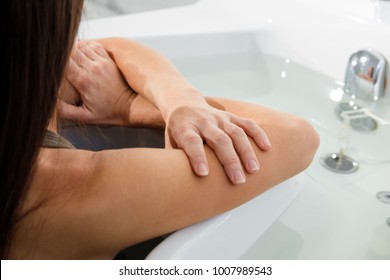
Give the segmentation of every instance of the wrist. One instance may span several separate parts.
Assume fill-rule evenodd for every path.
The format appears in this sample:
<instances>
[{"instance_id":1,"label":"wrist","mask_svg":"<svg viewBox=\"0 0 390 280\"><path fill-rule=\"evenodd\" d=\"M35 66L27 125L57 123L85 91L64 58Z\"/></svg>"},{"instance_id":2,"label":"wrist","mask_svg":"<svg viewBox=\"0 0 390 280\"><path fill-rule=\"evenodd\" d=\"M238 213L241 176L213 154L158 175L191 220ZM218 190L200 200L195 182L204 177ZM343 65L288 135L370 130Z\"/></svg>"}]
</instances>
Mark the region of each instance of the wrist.
<instances>
[{"instance_id":1,"label":"wrist","mask_svg":"<svg viewBox=\"0 0 390 280\"><path fill-rule=\"evenodd\" d=\"M138 127L142 127L161 128L161 129L165 128L165 122L160 111L150 102L146 99L140 95L135 94L128 112L126 125L131 126Z\"/></svg>"},{"instance_id":2,"label":"wrist","mask_svg":"<svg viewBox=\"0 0 390 280\"><path fill-rule=\"evenodd\" d=\"M180 108L187 107L192 107L207 104L205 99L201 92L197 89L191 86L183 88L176 88L170 92L170 96L165 98L162 103L159 107L162 115L165 121L167 121L172 113L176 110Z\"/></svg>"},{"instance_id":3,"label":"wrist","mask_svg":"<svg viewBox=\"0 0 390 280\"><path fill-rule=\"evenodd\" d=\"M113 111L116 112L112 117L113 120L115 125L121 125L128 126L129 124L129 117L132 106L136 97L136 93L129 88L122 92L122 93L116 102L116 110Z\"/></svg>"}]
</instances>

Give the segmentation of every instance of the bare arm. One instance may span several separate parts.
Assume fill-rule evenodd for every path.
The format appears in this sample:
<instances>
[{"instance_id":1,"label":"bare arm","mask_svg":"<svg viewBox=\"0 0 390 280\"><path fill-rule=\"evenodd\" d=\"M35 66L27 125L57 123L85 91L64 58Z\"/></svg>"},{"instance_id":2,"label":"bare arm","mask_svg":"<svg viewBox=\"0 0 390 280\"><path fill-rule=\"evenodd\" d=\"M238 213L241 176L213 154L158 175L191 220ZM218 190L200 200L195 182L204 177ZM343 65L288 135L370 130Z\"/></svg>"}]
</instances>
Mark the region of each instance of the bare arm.
<instances>
[{"instance_id":1,"label":"bare arm","mask_svg":"<svg viewBox=\"0 0 390 280\"><path fill-rule=\"evenodd\" d=\"M246 183L239 186L232 185L215 155L209 148L205 147L207 158L210 164L210 174L206 177L194 176L184 151L176 149L129 149L94 152L78 150L43 149L39 158L35 175L23 206L24 211L35 209L23 218L17 227L11 258L63 258L67 259L94 258L111 258L121 249L144 240L170 232L195 223L237 206L292 176L303 171L311 162L319 143L319 137L310 124L303 120L294 116L252 104L222 99L208 99L209 102L220 108L252 119L262 125L267 131L274 147L269 151L264 152L251 142L261 166L261 172L247 175Z\"/></svg>"},{"instance_id":2,"label":"bare arm","mask_svg":"<svg viewBox=\"0 0 390 280\"><path fill-rule=\"evenodd\" d=\"M136 92L142 95L161 111L163 118L167 119L171 112L176 109L176 106L182 106L183 99L188 99L188 102L197 102L204 103L203 95L187 81L171 62L157 52L139 43L122 38L107 38L98 40L112 57L121 71L127 82L130 86Z\"/></svg>"},{"instance_id":3,"label":"bare arm","mask_svg":"<svg viewBox=\"0 0 390 280\"><path fill-rule=\"evenodd\" d=\"M206 148L206 152L210 165L210 176L201 178L194 175L184 153L180 150L170 150L140 149L116 151L103 151L96 155L95 178L90 194L81 205L85 205L85 211L90 213L92 218L82 224L95 228L94 232L100 233L96 236L96 245L111 248L113 253L124 247L192 224L237 206L292 176L301 172L310 164L318 145L318 136L311 126L305 121L291 115L264 108L259 106L226 100L217 100L225 109L254 119L267 129L269 135L274 144L272 151L264 152L252 144L261 165L261 172L249 175L246 183L239 186L232 185L227 179L222 168L213 152Z\"/></svg>"},{"instance_id":4,"label":"bare arm","mask_svg":"<svg viewBox=\"0 0 390 280\"><path fill-rule=\"evenodd\" d=\"M203 145L204 141L215 152L231 182L238 184L245 182L246 178L244 169L251 174L259 171L259 165L253 149L249 141L248 136L252 138L257 146L264 150L270 150L270 143L264 130L255 122L228 112L218 110L208 104L203 96L193 87L189 84L169 61L154 51L137 43L122 38L110 38L99 41L83 41L78 44L73 53L69 64L68 79L73 86L79 91L82 100L81 105L74 106L66 104L60 107L63 116L84 121L107 124L155 124L151 126L161 125L159 116L165 121L166 147L183 149L187 155L193 169L198 176L207 176L209 171L208 164ZM149 101L143 105L155 106L161 112L142 116L134 112L137 101ZM126 83L122 80L122 76L126 79Z\"/></svg>"}]
</instances>

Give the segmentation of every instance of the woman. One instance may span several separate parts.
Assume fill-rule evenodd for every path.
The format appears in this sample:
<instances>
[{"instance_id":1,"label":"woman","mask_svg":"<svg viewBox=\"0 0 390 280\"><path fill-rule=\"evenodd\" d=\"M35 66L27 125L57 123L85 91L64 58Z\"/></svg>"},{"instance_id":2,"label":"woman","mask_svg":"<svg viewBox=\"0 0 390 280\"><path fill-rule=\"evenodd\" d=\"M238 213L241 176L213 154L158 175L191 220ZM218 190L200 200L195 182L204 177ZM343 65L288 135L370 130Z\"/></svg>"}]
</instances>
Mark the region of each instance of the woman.
<instances>
[{"instance_id":1,"label":"woman","mask_svg":"<svg viewBox=\"0 0 390 280\"><path fill-rule=\"evenodd\" d=\"M2 26L2 37L8 39L1 47L2 65L5 78L1 88L6 100L1 105L1 168L3 175L1 179L1 258L86 259L110 259L123 248L197 222L237 206L303 170L310 164L318 144L318 136L308 123L294 116L255 105L220 99L205 99L181 77L174 67L156 53L134 43L120 39L106 39L98 43L86 42L76 47L69 61L69 56L76 33L82 7L79 0L62 0L38 1L15 0L7 2L1 10ZM56 132L56 103L62 117L98 123L166 127L167 146L183 149L129 149L94 152L61 147L56 149L41 147L47 130ZM108 83L103 82L103 77L112 77ZM61 100L57 101L61 83ZM106 91L102 88L108 84L111 90ZM63 75L68 62L66 80ZM108 71L101 71L101 64Z\"/></svg>"}]
</instances>

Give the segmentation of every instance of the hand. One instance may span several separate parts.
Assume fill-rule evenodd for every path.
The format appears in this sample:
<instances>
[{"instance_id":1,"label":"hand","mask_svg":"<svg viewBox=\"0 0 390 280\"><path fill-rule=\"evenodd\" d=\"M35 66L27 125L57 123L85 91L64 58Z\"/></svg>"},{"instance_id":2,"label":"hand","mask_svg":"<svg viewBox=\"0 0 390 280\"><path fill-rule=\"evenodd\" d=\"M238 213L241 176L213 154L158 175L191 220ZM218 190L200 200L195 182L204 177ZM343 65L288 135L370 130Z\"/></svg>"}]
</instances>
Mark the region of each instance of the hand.
<instances>
[{"instance_id":1,"label":"hand","mask_svg":"<svg viewBox=\"0 0 390 280\"><path fill-rule=\"evenodd\" d=\"M208 176L209 170L203 144L205 142L211 147L224 167L226 173L230 181L234 184L240 184L246 182L245 170L250 173L258 172L260 167L255 153L249 141L248 136L253 138L256 144L263 150L269 150L271 146L266 134L254 121L244 118L235 115L212 107L205 102L201 102L193 101L172 111L167 121L166 134L166 146L176 148L182 148L188 156L192 167L195 173L200 176Z\"/></svg>"},{"instance_id":2,"label":"hand","mask_svg":"<svg viewBox=\"0 0 390 280\"><path fill-rule=\"evenodd\" d=\"M256 172L260 169L257 158L247 136L253 138L256 144L263 150L267 150L271 147L265 133L255 122L209 106L201 95L191 93L180 95L184 97L172 101L168 113L164 118L166 123L166 147L182 148L187 155L195 173L200 176L206 176L209 170L203 145L204 141L213 149L224 168L231 182L237 185L246 181L245 170L250 173ZM136 123L150 125L150 118L155 123L162 122L160 114L147 100L143 101L131 89L121 76L116 64L100 44L93 41L86 41L77 43L71 56L65 81L61 88L61 99L58 106L61 117L82 121L88 123L103 124L128 125L132 123L131 118ZM132 103L142 104L143 109L131 108ZM150 112L145 114L141 112Z\"/></svg>"},{"instance_id":3,"label":"hand","mask_svg":"<svg viewBox=\"0 0 390 280\"><path fill-rule=\"evenodd\" d=\"M119 125L124 124L128 124L129 112L132 100L135 98L135 94L124 80L115 63L110 57L102 45L94 41L79 41L74 48L67 69L66 78L61 86L60 95L60 99L58 106L60 116L64 118L81 121L86 123Z\"/></svg>"}]
</instances>

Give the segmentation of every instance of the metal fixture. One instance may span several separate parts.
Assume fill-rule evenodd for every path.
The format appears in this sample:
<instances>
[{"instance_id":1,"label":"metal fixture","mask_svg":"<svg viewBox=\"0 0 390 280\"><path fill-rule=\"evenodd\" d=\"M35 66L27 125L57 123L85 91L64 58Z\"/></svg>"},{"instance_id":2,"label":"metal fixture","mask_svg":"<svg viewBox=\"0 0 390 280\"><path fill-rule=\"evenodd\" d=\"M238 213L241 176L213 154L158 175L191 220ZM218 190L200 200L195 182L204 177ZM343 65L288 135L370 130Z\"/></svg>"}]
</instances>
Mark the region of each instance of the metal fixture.
<instances>
[{"instance_id":1,"label":"metal fixture","mask_svg":"<svg viewBox=\"0 0 390 280\"><path fill-rule=\"evenodd\" d=\"M376 198L380 201L387 204L390 204L390 191L382 191L377 193Z\"/></svg>"},{"instance_id":2,"label":"metal fixture","mask_svg":"<svg viewBox=\"0 0 390 280\"><path fill-rule=\"evenodd\" d=\"M356 99L369 102L376 101L385 96L386 72L387 63L384 57L378 53L372 50L360 50L351 55L346 70L344 92L352 98L350 99ZM360 107L368 107L366 106L360 105Z\"/></svg>"},{"instance_id":3,"label":"metal fixture","mask_svg":"<svg viewBox=\"0 0 390 280\"><path fill-rule=\"evenodd\" d=\"M342 99L335 109L336 114L343 122L343 126L340 133L340 148L338 153L327 154L321 158L321 164L327 169L338 173L349 174L357 171L359 166L358 162L345 155L346 146L349 139L349 129L350 127L356 130L367 132L375 130L378 126L377 120L383 120L374 113L378 113L384 105L379 100L385 98L386 78L386 73L387 63L384 57L375 51L369 50L359 50L351 55L348 63L345 76L344 93Z\"/></svg>"},{"instance_id":4,"label":"metal fixture","mask_svg":"<svg viewBox=\"0 0 390 280\"><path fill-rule=\"evenodd\" d=\"M363 117L350 119L350 125L354 130L362 132L370 132L376 130L378 126L378 124L376 120L369 116L365 116ZM358 110L362 108L356 105L352 106L348 103L339 103L337 107L336 105L335 112L336 114L341 121L343 121L342 113L348 111Z\"/></svg>"},{"instance_id":5,"label":"metal fixture","mask_svg":"<svg viewBox=\"0 0 390 280\"><path fill-rule=\"evenodd\" d=\"M347 111L351 111L366 108L373 112L379 113L379 111L383 110L383 104L381 104L380 99L386 98L385 94L386 84L386 78L387 62L385 58L377 52L369 49L365 50L360 50L352 54L349 59L345 75L344 92L342 99L335 110L337 116L342 120L341 113ZM351 120L350 125L353 129L364 132L374 131L378 125L376 121L368 116L368 117Z\"/></svg>"},{"instance_id":6,"label":"metal fixture","mask_svg":"<svg viewBox=\"0 0 390 280\"><path fill-rule=\"evenodd\" d=\"M320 161L323 166L329 170L338 173L345 174L349 174L354 172L358 170L359 165L356 161L349 157L340 153L332 153L326 155L322 157Z\"/></svg>"}]
</instances>

